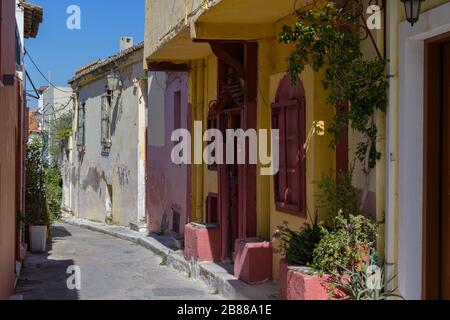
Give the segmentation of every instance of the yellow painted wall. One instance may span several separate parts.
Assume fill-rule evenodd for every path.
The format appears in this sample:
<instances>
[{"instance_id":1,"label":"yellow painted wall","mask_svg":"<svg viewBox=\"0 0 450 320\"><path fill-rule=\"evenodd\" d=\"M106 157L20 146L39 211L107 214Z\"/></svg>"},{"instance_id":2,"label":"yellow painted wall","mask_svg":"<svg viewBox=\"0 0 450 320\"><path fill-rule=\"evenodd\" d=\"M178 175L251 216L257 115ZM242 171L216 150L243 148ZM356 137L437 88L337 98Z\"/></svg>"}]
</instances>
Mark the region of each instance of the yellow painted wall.
<instances>
[{"instance_id":1,"label":"yellow painted wall","mask_svg":"<svg viewBox=\"0 0 450 320\"><path fill-rule=\"evenodd\" d=\"M279 82L283 77L287 68L286 60L292 48L288 45L280 44L277 38L258 40L258 82L257 119L258 129L271 129L271 105L274 101ZM257 190L257 233L259 237L268 240L272 240L272 235L278 226L282 225L284 221L288 221L291 228L300 229L307 219L279 212L275 209L274 196L273 177L261 176L258 166L256 186ZM330 137L317 137L313 138L307 158L307 203L310 213L315 214L316 208L314 196L319 192L315 183L324 173L328 173L335 168L335 152L329 148ZM306 127L308 132L311 128L313 121L324 120L326 124L330 122L334 109L325 103L325 93L321 84L321 76L308 68L301 76L306 92ZM204 112L199 115L199 109L194 107L198 102L198 76L197 71L199 60L192 62L192 69L190 73L191 96L190 101L193 106L193 120L202 118L205 129L209 102L217 98L217 60L213 55L204 58L204 69L205 79L203 91L205 103ZM192 169L192 186L193 212L198 211L201 205L204 214L204 204L209 193L218 193L218 181L217 172L208 170L206 165L201 166L195 165ZM283 24L292 21L291 16L275 24L276 34L280 31ZM274 276L277 277L280 256L276 254L274 258ZM203 170L202 186L195 178L199 170ZM199 202L198 197L200 191L203 201Z\"/></svg>"},{"instance_id":2,"label":"yellow painted wall","mask_svg":"<svg viewBox=\"0 0 450 320\"><path fill-rule=\"evenodd\" d=\"M208 107L210 102L217 99L217 73L218 69L217 62L217 58L212 55L206 58L205 61L206 66L205 71L205 93L206 107L203 120L204 126L205 131L207 127ZM204 192L204 204L209 193L218 193L218 172L209 170L207 164L203 165L204 177L204 184L203 188Z\"/></svg>"},{"instance_id":3,"label":"yellow painted wall","mask_svg":"<svg viewBox=\"0 0 450 320\"><path fill-rule=\"evenodd\" d=\"M291 46L278 43L278 39L276 37L269 39L259 39L258 74L258 128L267 129L271 127L270 107L274 99L278 84L284 75L287 68L286 60L292 49ZM275 211L273 178L259 175L258 169L257 183L257 226L258 236L269 240L277 227L287 221L291 228L299 229L305 223L305 219ZM193 120L202 118L205 129L209 102L217 97L216 87L217 83L217 59L213 56L207 56L202 60L192 61L191 82L191 95L190 99L193 106ZM314 215L316 211L315 196L319 191L315 183L323 174L335 169L335 152L329 148L330 136L321 137L315 136L312 141L307 158L307 204L309 212ZM306 108L307 130L311 129L313 121L323 120L326 127L330 122L335 109L325 104L325 93L321 84L321 75L314 73L311 69L307 69L301 76L306 92ZM370 178L370 186L369 190L376 193L376 216L379 221L384 221L385 199L385 138L386 120L384 114L378 113L376 119L380 136L378 143L379 150L383 152L383 157L378 163ZM217 193L218 189L217 172L208 170L206 165L192 167L193 207L193 212L201 210L202 214L197 216L200 220L204 219L204 203L209 192ZM354 132L349 132L349 158L352 159L356 146L360 139ZM376 56L373 44L367 40L362 45L364 56L371 59ZM283 24L292 24L295 20L291 15L274 23L274 34L278 35ZM365 180L360 167L357 166L354 181L355 186L361 189L364 187ZM373 32L379 50L384 54L384 30ZM199 75L197 71L199 61L203 64L204 80L203 90L197 88ZM448 1L430 1L424 3L423 11ZM274 257L274 276L278 271L279 255ZM198 108L199 94L203 97L203 106ZM383 252L383 236L379 245L380 252ZM197 178L198 170L202 171L200 182ZM400 10L399 21L403 19L403 10Z\"/></svg>"},{"instance_id":4,"label":"yellow painted wall","mask_svg":"<svg viewBox=\"0 0 450 320\"><path fill-rule=\"evenodd\" d=\"M319 136L315 135L312 140L306 159L307 175L306 179L307 199L307 209L313 218L317 211L322 219L324 214L316 209L315 197L319 192L316 182L325 174L335 169L335 152L329 148L330 136ZM287 64L286 60L292 49L292 46L279 43L277 39L273 39L267 47L270 52L269 54L261 50L263 48L260 44L260 55L263 55L259 71L260 73L260 79L266 82L263 92L268 93L265 97L269 104L273 103L280 80L285 76L287 68ZM313 122L321 120L325 122L325 126L329 124L335 109L325 103L326 94L321 83L322 78L320 74L316 73L309 67L300 75L305 89L306 99L306 127L307 133L312 127ZM279 226L283 225L284 222L288 222L290 228L299 230L307 220L302 218L277 211L275 207L274 192L274 179L269 177L270 193L270 231L272 235ZM292 17L288 17L278 22L275 26L276 34L280 33L282 25L286 24L290 24L294 21ZM280 255L275 253L273 262L274 278L277 278ZM272 63L265 63L264 58L270 56ZM277 247L278 243L274 240L274 246ZM266 110L271 111L267 107ZM270 124L270 116L268 120Z\"/></svg>"},{"instance_id":5,"label":"yellow painted wall","mask_svg":"<svg viewBox=\"0 0 450 320\"><path fill-rule=\"evenodd\" d=\"M203 125L203 133L207 128L207 120L209 109L209 103L213 100L217 100L217 58L211 55L198 60L191 61L191 68L189 74L189 102L192 108L192 127L194 121L202 121ZM206 199L209 193L218 193L218 178L217 171L213 171L209 170L207 165L191 165L191 178L192 193L191 195L193 220L197 222L205 222L205 207ZM194 132L192 135L192 142L196 138Z\"/></svg>"}]
</instances>

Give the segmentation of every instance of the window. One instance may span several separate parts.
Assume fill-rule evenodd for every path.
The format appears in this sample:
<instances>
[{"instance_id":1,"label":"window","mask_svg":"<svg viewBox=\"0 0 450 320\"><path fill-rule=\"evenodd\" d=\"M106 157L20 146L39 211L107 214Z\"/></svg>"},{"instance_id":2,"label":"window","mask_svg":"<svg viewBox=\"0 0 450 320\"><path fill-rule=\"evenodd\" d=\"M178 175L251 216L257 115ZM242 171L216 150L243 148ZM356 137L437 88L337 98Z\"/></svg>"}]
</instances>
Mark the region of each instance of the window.
<instances>
[{"instance_id":1,"label":"window","mask_svg":"<svg viewBox=\"0 0 450 320\"><path fill-rule=\"evenodd\" d=\"M78 126L77 145L79 149L80 150L84 150L85 146L85 125L86 103L81 103L78 109Z\"/></svg>"},{"instance_id":2,"label":"window","mask_svg":"<svg viewBox=\"0 0 450 320\"><path fill-rule=\"evenodd\" d=\"M280 154L279 158L280 162L278 174L274 176L275 201L277 210L295 215L304 216L306 207L305 199L306 195L306 174L305 155L303 147L305 142L305 102L303 86L296 88L285 90L286 86L291 86L289 82L282 80L277 96L276 102L272 106L272 129L279 129L280 137Z\"/></svg>"},{"instance_id":3,"label":"window","mask_svg":"<svg viewBox=\"0 0 450 320\"><path fill-rule=\"evenodd\" d=\"M112 95L108 94L101 97L101 144L103 149L102 152L104 152L109 151L107 150L111 148L111 134L110 125L111 119L110 121L111 113L111 96Z\"/></svg>"}]
</instances>

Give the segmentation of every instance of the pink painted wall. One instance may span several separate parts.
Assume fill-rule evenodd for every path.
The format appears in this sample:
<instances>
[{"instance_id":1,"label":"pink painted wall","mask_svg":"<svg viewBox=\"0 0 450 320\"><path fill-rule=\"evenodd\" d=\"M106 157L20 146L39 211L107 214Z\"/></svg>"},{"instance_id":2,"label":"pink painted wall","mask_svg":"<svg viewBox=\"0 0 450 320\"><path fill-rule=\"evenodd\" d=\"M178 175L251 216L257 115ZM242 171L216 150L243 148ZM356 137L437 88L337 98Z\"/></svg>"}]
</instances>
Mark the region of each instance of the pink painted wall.
<instances>
[{"instance_id":1,"label":"pink painted wall","mask_svg":"<svg viewBox=\"0 0 450 320\"><path fill-rule=\"evenodd\" d=\"M176 165L172 163L171 154L174 143L170 141L172 133L177 122L175 117L178 117L180 126L182 128L190 130L190 121L191 117L188 105L188 73L168 73L164 98L164 117L165 131L164 146L148 146L147 163L148 168L147 193L148 191L147 202L148 226L150 232L160 233L163 229L167 235L173 230L173 207L181 214L179 234L184 234L184 225L188 223L189 209L189 193L190 187L189 170L189 166L185 165ZM177 98L181 103L178 108L176 108L177 102ZM181 110L179 114L175 114L176 109ZM162 228L164 224L166 228Z\"/></svg>"},{"instance_id":2,"label":"pink painted wall","mask_svg":"<svg viewBox=\"0 0 450 320\"><path fill-rule=\"evenodd\" d=\"M16 170L18 170L20 163L16 163L16 147L17 139L21 139L18 133L20 129L19 118L18 90L19 84L16 79L16 86L0 87L0 107L1 111L0 116L0 151L0 261L0 300L9 298L13 291L14 276L16 247L16 228L15 224L16 218ZM15 58L14 54L15 32L15 0L1 0L0 36L1 41L0 68L0 77L3 78L3 74L15 74Z\"/></svg>"}]
</instances>

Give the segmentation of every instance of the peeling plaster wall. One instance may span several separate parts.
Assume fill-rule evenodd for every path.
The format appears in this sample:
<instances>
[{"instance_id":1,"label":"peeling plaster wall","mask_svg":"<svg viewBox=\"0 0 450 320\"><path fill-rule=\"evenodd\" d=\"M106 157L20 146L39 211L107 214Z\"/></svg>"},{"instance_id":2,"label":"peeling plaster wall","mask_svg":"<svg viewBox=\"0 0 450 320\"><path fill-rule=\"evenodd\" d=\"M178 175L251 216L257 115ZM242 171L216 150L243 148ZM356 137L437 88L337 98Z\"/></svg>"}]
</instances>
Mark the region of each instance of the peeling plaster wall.
<instances>
[{"instance_id":1,"label":"peeling plaster wall","mask_svg":"<svg viewBox=\"0 0 450 320\"><path fill-rule=\"evenodd\" d=\"M135 222L144 216L144 205L138 203L145 198L145 180L139 177L145 170L142 151L145 144L145 134L139 131L145 130L145 120L138 117L145 117L145 103L147 99L143 94L147 92L133 86L133 80L143 77L143 70L142 59L139 62L120 67L119 71L123 84L122 92L114 91L111 109L111 134L112 146L108 155L102 154L103 149L101 143L101 96L106 93L106 75L81 87L79 91L79 106L85 103L86 113L85 122L86 140L86 152L81 158L75 146L74 152L75 156L69 175L72 182L72 210L77 217L102 222L111 222L115 224L127 225L131 222ZM112 187L112 193L110 196L110 190L108 186ZM107 218L111 214L111 221Z\"/></svg>"}]
</instances>

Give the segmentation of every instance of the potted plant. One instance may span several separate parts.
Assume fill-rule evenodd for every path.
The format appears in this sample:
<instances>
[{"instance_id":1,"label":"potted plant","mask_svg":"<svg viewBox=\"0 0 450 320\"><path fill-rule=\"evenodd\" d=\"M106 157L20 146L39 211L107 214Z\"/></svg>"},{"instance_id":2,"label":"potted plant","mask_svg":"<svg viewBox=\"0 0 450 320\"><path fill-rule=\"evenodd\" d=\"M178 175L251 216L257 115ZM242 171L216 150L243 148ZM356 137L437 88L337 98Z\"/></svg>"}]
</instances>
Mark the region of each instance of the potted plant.
<instances>
[{"instance_id":1,"label":"potted plant","mask_svg":"<svg viewBox=\"0 0 450 320\"><path fill-rule=\"evenodd\" d=\"M327 289L322 283L324 279L319 274L309 267L313 261L313 257L314 250L322 238L322 230L317 218L310 224L306 223L300 231L295 231L290 229L287 223L279 227L274 236L279 242L279 250L283 258L280 262L279 275L278 279L279 287L279 299L284 300L314 300L327 299Z\"/></svg>"},{"instance_id":2,"label":"potted plant","mask_svg":"<svg viewBox=\"0 0 450 320\"><path fill-rule=\"evenodd\" d=\"M315 222L312 226L307 226L300 232L293 231L285 226L279 229L277 236L281 244L281 252L285 259L281 261L279 278L280 286L280 299L299 300L320 300L345 298L350 292L347 288L353 284L352 276L358 272L366 272L365 268L369 263L374 264L375 250L375 245L377 237L377 224L372 222L370 218L360 215L344 215L341 210L332 220L332 225L327 227L322 223Z\"/></svg>"},{"instance_id":3,"label":"potted plant","mask_svg":"<svg viewBox=\"0 0 450 320\"><path fill-rule=\"evenodd\" d=\"M44 252L46 249L46 243L49 223L48 212L45 194L46 194L45 185L45 167L43 159L43 145L40 139L36 138L29 143L27 148L26 163L26 203L24 219L25 224L28 226L30 239L30 250L33 252Z\"/></svg>"}]
</instances>

